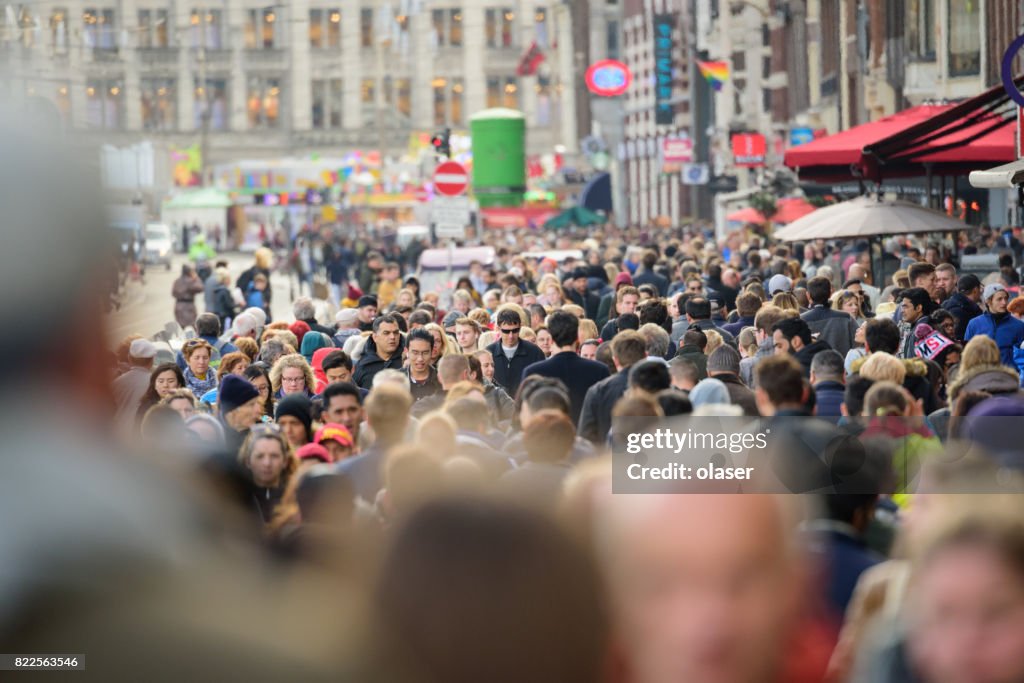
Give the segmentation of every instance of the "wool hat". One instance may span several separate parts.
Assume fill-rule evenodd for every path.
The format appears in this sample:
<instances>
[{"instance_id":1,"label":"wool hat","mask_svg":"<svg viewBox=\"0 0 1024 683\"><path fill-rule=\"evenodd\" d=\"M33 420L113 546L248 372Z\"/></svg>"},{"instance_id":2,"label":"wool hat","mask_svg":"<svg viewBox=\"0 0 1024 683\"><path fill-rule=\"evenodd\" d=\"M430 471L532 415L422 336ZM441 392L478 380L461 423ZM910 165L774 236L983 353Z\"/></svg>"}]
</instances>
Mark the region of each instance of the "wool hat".
<instances>
[{"instance_id":1,"label":"wool hat","mask_svg":"<svg viewBox=\"0 0 1024 683\"><path fill-rule=\"evenodd\" d=\"M711 378L702 379L690 392L689 397L694 408L707 404L731 404L728 390L724 383L717 379Z\"/></svg>"},{"instance_id":2,"label":"wool hat","mask_svg":"<svg viewBox=\"0 0 1024 683\"><path fill-rule=\"evenodd\" d=\"M957 288L960 292L968 292L980 286L980 280L975 274L965 274L958 279Z\"/></svg>"},{"instance_id":3,"label":"wool hat","mask_svg":"<svg viewBox=\"0 0 1024 683\"><path fill-rule=\"evenodd\" d=\"M296 458L300 460L316 460L328 464L333 463L333 459L327 449L318 443L308 443L295 451Z\"/></svg>"},{"instance_id":4,"label":"wool hat","mask_svg":"<svg viewBox=\"0 0 1024 683\"><path fill-rule=\"evenodd\" d=\"M586 268L582 267L578 267L573 270L572 275L572 279L586 279L588 276L588 272Z\"/></svg>"},{"instance_id":5,"label":"wool hat","mask_svg":"<svg viewBox=\"0 0 1024 683\"><path fill-rule=\"evenodd\" d=\"M129 355L134 358L143 359L151 359L156 357L157 353L157 348L153 343L145 339L137 339L132 341L129 347Z\"/></svg>"},{"instance_id":6,"label":"wool hat","mask_svg":"<svg viewBox=\"0 0 1024 683\"><path fill-rule=\"evenodd\" d=\"M954 342L941 333L936 331L928 325L923 323L918 325L914 328L914 333L916 341L914 347L915 355L928 360L934 360L940 353L954 344Z\"/></svg>"},{"instance_id":7,"label":"wool hat","mask_svg":"<svg viewBox=\"0 0 1024 683\"><path fill-rule=\"evenodd\" d=\"M626 272L620 272L615 279L615 289L618 289L619 286L624 284L631 285L634 283L630 274Z\"/></svg>"},{"instance_id":8,"label":"wool hat","mask_svg":"<svg viewBox=\"0 0 1024 683\"><path fill-rule=\"evenodd\" d=\"M275 422L284 416L292 416L299 420L305 427L308 439L312 441L312 404L310 399L303 393L297 393L288 395L279 400L275 409Z\"/></svg>"},{"instance_id":9,"label":"wool hat","mask_svg":"<svg viewBox=\"0 0 1024 683\"><path fill-rule=\"evenodd\" d=\"M251 382L242 377L232 374L227 374L222 379L217 392L217 400L221 414L227 414L247 403L253 399L259 397L259 392Z\"/></svg>"},{"instance_id":10,"label":"wool hat","mask_svg":"<svg viewBox=\"0 0 1024 683\"><path fill-rule=\"evenodd\" d=\"M351 308L344 308L337 313L335 320L339 326L356 324L358 320L358 310Z\"/></svg>"},{"instance_id":11,"label":"wool hat","mask_svg":"<svg viewBox=\"0 0 1024 683\"><path fill-rule=\"evenodd\" d=\"M324 441L329 440L337 441L341 445L345 447L352 447L354 443L351 433L344 425L337 423L326 423L317 431L314 440L315 444L320 444Z\"/></svg>"},{"instance_id":12,"label":"wool hat","mask_svg":"<svg viewBox=\"0 0 1024 683\"><path fill-rule=\"evenodd\" d=\"M722 344L709 355L707 361L707 368L708 372L726 372L738 375L740 371L740 354L728 344Z\"/></svg>"},{"instance_id":13,"label":"wool hat","mask_svg":"<svg viewBox=\"0 0 1024 683\"><path fill-rule=\"evenodd\" d=\"M793 284L790 278L781 274L776 274L769 279L768 286L768 292L769 296L773 296L779 292L791 292Z\"/></svg>"},{"instance_id":14,"label":"wool hat","mask_svg":"<svg viewBox=\"0 0 1024 683\"><path fill-rule=\"evenodd\" d=\"M288 326L288 330L294 334L300 346L301 345L303 338L311 329L307 323L300 321L295 321Z\"/></svg>"},{"instance_id":15,"label":"wool hat","mask_svg":"<svg viewBox=\"0 0 1024 683\"><path fill-rule=\"evenodd\" d=\"M998 291L1005 291L1005 286L999 283L992 283L987 285L986 285L983 291L982 300L987 303Z\"/></svg>"},{"instance_id":16,"label":"wool hat","mask_svg":"<svg viewBox=\"0 0 1024 683\"><path fill-rule=\"evenodd\" d=\"M378 307L378 302L377 297L370 295L364 295L359 297L357 307L360 308L367 306Z\"/></svg>"}]
</instances>

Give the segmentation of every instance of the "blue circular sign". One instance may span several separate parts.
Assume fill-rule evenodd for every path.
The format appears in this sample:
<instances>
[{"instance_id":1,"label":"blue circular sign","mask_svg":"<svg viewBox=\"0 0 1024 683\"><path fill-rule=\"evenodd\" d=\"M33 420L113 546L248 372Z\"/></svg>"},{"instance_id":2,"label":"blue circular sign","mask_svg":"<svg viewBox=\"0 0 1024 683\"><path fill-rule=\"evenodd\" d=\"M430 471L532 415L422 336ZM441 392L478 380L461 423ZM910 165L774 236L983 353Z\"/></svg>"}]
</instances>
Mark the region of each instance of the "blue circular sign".
<instances>
[{"instance_id":1,"label":"blue circular sign","mask_svg":"<svg viewBox=\"0 0 1024 683\"><path fill-rule=\"evenodd\" d=\"M1019 106L1024 108L1024 96L1015 84L1012 72L1013 65L1013 61L1020 50L1024 45L1024 34L1016 38L1010 45L1003 56L1001 64L1001 78L1004 89L1012 100Z\"/></svg>"}]
</instances>

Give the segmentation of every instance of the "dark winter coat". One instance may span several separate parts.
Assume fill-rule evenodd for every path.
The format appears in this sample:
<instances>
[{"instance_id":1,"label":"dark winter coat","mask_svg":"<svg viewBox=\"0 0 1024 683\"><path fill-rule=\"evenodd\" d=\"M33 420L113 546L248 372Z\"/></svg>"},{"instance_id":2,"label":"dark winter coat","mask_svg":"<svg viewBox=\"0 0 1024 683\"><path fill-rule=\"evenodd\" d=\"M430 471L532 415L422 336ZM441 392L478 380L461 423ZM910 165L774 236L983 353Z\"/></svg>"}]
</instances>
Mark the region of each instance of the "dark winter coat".
<instances>
[{"instance_id":1,"label":"dark winter coat","mask_svg":"<svg viewBox=\"0 0 1024 683\"><path fill-rule=\"evenodd\" d=\"M527 367L545 359L543 351L536 345L521 338L511 361L505 356L500 339L488 346L487 350L491 352L495 365L493 381L506 390L510 397L515 397L524 372Z\"/></svg>"},{"instance_id":2,"label":"dark winter coat","mask_svg":"<svg viewBox=\"0 0 1024 683\"><path fill-rule=\"evenodd\" d=\"M615 374L597 383L588 390L584 400L577 431L580 436L589 440L597 446L604 446L612 424L612 411L616 402L624 395L628 387L628 380L629 368L624 368Z\"/></svg>"},{"instance_id":3,"label":"dark winter coat","mask_svg":"<svg viewBox=\"0 0 1024 683\"><path fill-rule=\"evenodd\" d=\"M844 357L855 344L854 340L858 327L856 321L848 313L837 311L821 305L817 305L800 316L810 327L812 334L817 334L818 339L825 342Z\"/></svg>"},{"instance_id":4,"label":"dark winter coat","mask_svg":"<svg viewBox=\"0 0 1024 683\"><path fill-rule=\"evenodd\" d=\"M942 303L941 307L951 313L956 318L955 336L958 341L963 340L969 322L976 317L982 315L983 312L980 306L961 292L956 292Z\"/></svg>"},{"instance_id":5,"label":"dark winter coat","mask_svg":"<svg viewBox=\"0 0 1024 683\"><path fill-rule=\"evenodd\" d=\"M582 358L574 352L565 351L556 354L549 358L529 366L524 371L523 378L532 375L537 375L554 378L562 381L568 387L570 402L570 416L574 423L578 423L587 391L593 386L610 375L605 364Z\"/></svg>"},{"instance_id":6,"label":"dark winter coat","mask_svg":"<svg viewBox=\"0 0 1024 683\"><path fill-rule=\"evenodd\" d=\"M402 360L404 345L404 338L400 339L399 346L386 361L378 355L376 344L372 335L366 340L363 354L354 368L353 381L357 386L368 390L372 388L373 379L378 372L385 369L391 369L402 370L403 365Z\"/></svg>"}]
</instances>

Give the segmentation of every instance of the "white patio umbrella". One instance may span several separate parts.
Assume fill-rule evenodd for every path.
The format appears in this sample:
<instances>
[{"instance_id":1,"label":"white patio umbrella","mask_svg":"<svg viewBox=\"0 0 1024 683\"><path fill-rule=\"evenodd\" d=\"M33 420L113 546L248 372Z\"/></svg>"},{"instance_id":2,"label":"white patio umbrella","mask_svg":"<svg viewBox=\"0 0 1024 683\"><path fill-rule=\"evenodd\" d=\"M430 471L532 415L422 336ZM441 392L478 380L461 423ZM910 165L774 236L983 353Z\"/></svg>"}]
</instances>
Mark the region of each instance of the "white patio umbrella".
<instances>
[{"instance_id":1,"label":"white patio umbrella","mask_svg":"<svg viewBox=\"0 0 1024 683\"><path fill-rule=\"evenodd\" d=\"M817 239L853 238L896 235L910 233L942 232L968 230L972 227L943 213L901 200L880 200L872 196L862 196L851 200L821 208L794 221L785 227L774 232L773 238L783 241L803 241Z\"/></svg>"}]
</instances>

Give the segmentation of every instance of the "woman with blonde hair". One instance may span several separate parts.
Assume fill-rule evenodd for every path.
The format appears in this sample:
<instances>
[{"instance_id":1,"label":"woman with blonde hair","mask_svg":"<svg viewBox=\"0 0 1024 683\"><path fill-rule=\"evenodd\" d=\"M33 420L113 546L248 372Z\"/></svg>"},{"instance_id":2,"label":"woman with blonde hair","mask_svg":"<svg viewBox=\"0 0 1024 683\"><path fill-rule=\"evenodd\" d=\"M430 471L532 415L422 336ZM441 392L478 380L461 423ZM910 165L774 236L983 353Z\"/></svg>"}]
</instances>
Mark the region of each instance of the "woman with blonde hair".
<instances>
[{"instance_id":1,"label":"woman with blonde hair","mask_svg":"<svg viewBox=\"0 0 1024 683\"><path fill-rule=\"evenodd\" d=\"M457 383L449 390L446 396L444 405L446 408L460 399L470 396L475 393L479 393L481 405L485 405L484 389L477 383L466 380ZM482 406L482 411L487 409Z\"/></svg>"},{"instance_id":2,"label":"woman with blonde hair","mask_svg":"<svg viewBox=\"0 0 1024 683\"><path fill-rule=\"evenodd\" d=\"M795 295L790 292L778 292L772 299L771 304L785 310L791 310L800 313L800 305Z\"/></svg>"},{"instance_id":3,"label":"woman with blonde hair","mask_svg":"<svg viewBox=\"0 0 1024 683\"><path fill-rule=\"evenodd\" d=\"M906 367L902 360L886 352L879 351L871 354L859 367L858 374L862 377L877 382L885 381L900 385L904 382L906 375Z\"/></svg>"},{"instance_id":4,"label":"woman with blonde hair","mask_svg":"<svg viewBox=\"0 0 1024 683\"><path fill-rule=\"evenodd\" d=\"M298 463L287 440L276 425L258 424L252 427L238 454L238 462L250 475L249 483L252 500L263 523L268 524L273 518L274 511L281 500L291 478L297 469Z\"/></svg>"},{"instance_id":5,"label":"woman with blonde hair","mask_svg":"<svg viewBox=\"0 0 1024 683\"><path fill-rule=\"evenodd\" d=\"M240 352L246 355L251 363L254 362L259 352L259 345L255 340L249 337L239 337L233 342Z\"/></svg>"},{"instance_id":6,"label":"woman with blonde hair","mask_svg":"<svg viewBox=\"0 0 1024 683\"><path fill-rule=\"evenodd\" d=\"M740 332L737 338L738 348L741 358L751 358L755 357L758 349L758 343L756 337L756 328L752 327L744 327Z\"/></svg>"},{"instance_id":7,"label":"woman with blonde hair","mask_svg":"<svg viewBox=\"0 0 1024 683\"><path fill-rule=\"evenodd\" d=\"M315 395L316 380L311 366L301 354L291 353L280 357L270 371L270 377L274 398L279 399L289 394L302 393L311 398Z\"/></svg>"},{"instance_id":8,"label":"woman with blonde hair","mask_svg":"<svg viewBox=\"0 0 1024 683\"><path fill-rule=\"evenodd\" d=\"M434 339L434 343L431 352L431 366L436 367L441 357L450 354L456 354L461 352L457 347L456 342L447 334L441 326L436 323L429 323L423 327Z\"/></svg>"},{"instance_id":9,"label":"woman with blonde hair","mask_svg":"<svg viewBox=\"0 0 1024 683\"><path fill-rule=\"evenodd\" d=\"M599 338L599 331L596 324L592 319L582 318L579 321L579 341L581 344L586 340Z\"/></svg>"},{"instance_id":10,"label":"woman with blonde hair","mask_svg":"<svg viewBox=\"0 0 1024 683\"><path fill-rule=\"evenodd\" d=\"M832 300L832 310L841 311L851 315L858 324L862 325L866 319L864 314L860 297L856 292L848 290L840 290L833 295Z\"/></svg>"},{"instance_id":11,"label":"woman with blonde hair","mask_svg":"<svg viewBox=\"0 0 1024 683\"><path fill-rule=\"evenodd\" d=\"M994 340L987 336L974 336L964 348L956 375L956 379L949 384L946 391L951 405L962 391L979 391L994 395L1004 395L1017 394L1021 391L1018 371L1002 364L1000 351Z\"/></svg>"},{"instance_id":12,"label":"woman with blonde hair","mask_svg":"<svg viewBox=\"0 0 1024 683\"><path fill-rule=\"evenodd\" d=\"M710 356L712 352L723 344L724 340L720 333L712 329L704 330L707 341L706 345L704 349L704 353L706 356Z\"/></svg>"}]
</instances>

